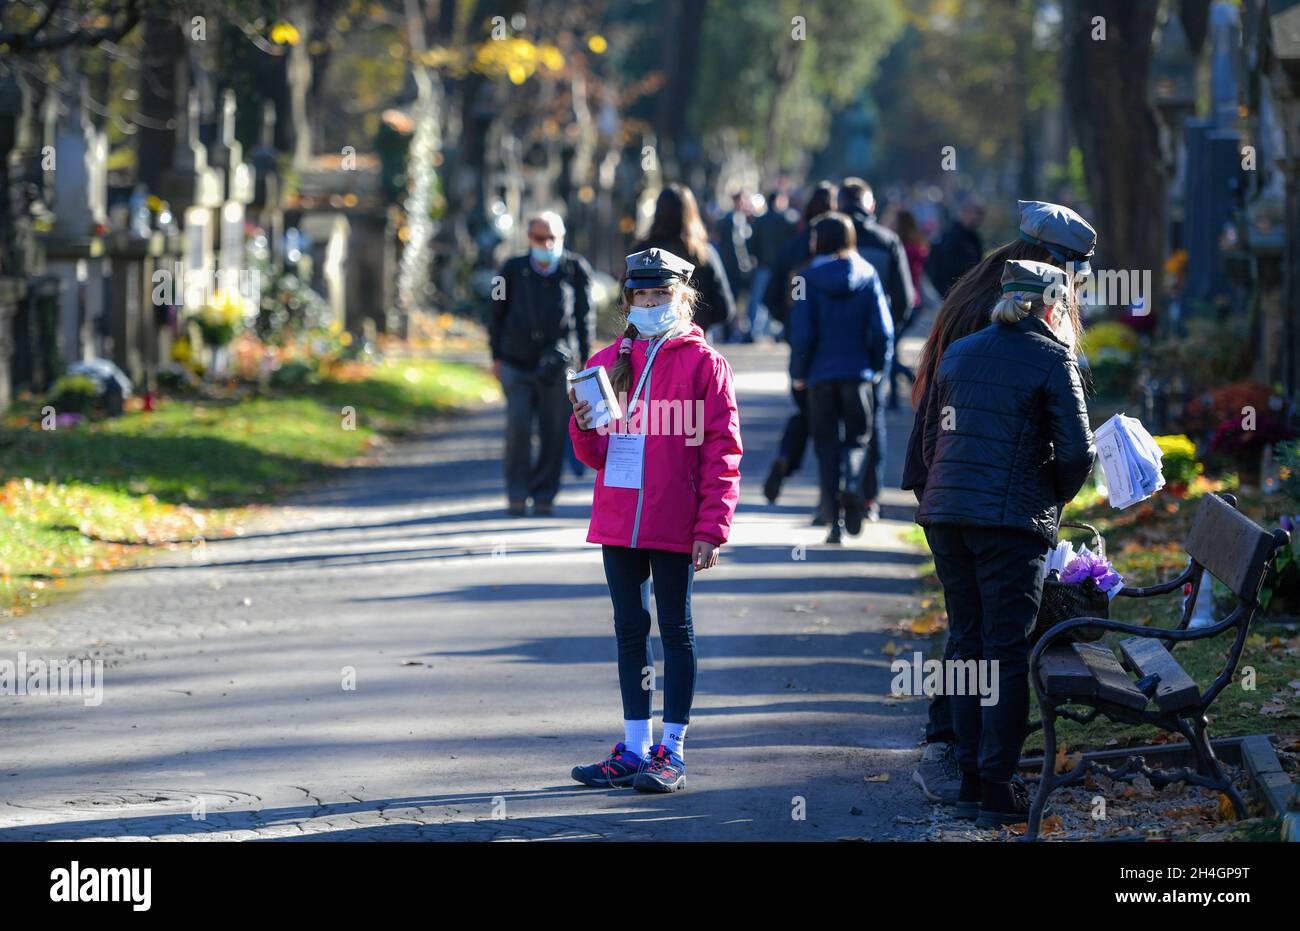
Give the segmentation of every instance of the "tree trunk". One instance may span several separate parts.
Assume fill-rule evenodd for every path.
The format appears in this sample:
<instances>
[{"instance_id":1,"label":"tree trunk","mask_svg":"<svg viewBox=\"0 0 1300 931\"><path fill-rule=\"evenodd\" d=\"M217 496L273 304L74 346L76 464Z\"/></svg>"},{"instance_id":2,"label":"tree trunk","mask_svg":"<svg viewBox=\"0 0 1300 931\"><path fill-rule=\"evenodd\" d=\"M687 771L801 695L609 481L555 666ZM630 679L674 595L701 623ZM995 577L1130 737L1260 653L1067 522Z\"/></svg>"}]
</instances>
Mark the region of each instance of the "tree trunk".
<instances>
[{"instance_id":1,"label":"tree trunk","mask_svg":"<svg viewBox=\"0 0 1300 931\"><path fill-rule=\"evenodd\" d=\"M288 50L287 76L289 87L290 121L292 132L292 164L295 169L304 168L312 154L312 131L308 117L308 97L312 81L312 60L308 49L312 36L313 19L311 5L299 0L291 6L290 20L299 32L299 41Z\"/></svg>"},{"instance_id":2,"label":"tree trunk","mask_svg":"<svg viewBox=\"0 0 1300 931\"><path fill-rule=\"evenodd\" d=\"M664 4L662 49L665 57L663 69L667 78L657 97L655 125L658 140L660 165L665 177L685 177L687 173L682 162L682 151L686 136L686 118L694 92L703 19L706 12L706 0L697 0L689 3L684 0L669 0Z\"/></svg>"},{"instance_id":3,"label":"tree trunk","mask_svg":"<svg viewBox=\"0 0 1300 931\"><path fill-rule=\"evenodd\" d=\"M798 67L806 41L782 41L778 55L774 89L767 122L767 137L764 141L763 179L775 178L781 166L782 152L780 142L782 135L780 131L780 122L784 114L784 104Z\"/></svg>"},{"instance_id":4,"label":"tree trunk","mask_svg":"<svg viewBox=\"0 0 1300 931\"><path fill-rule=\"evenodd\" d=\"M1147 296L1147 313L1155 314L1163 274L1166 210L1166 180L1162 168L1156 114L1150 102L1149 79L1159 0L1068 0L1064 24L1064 94L1083 157L1085 178L1098 232L1097 260L1095 268L1150 270L1153 294Z\"/></svg>"},{"instance_id":5,"label":"tree trunk","mask_svg":"<svg viewBox=\"0 0 1300 931\"><path fill-rule=\"evenodd\" d=\"M1020 141L1018 188L1019 196L1026 199L1038 198L1040 169L1041 108L1031 107L1030 100L1031 85L1030 58L1033 54L1032 32L1037 3L1033 0L1009 0L1016 22L1014 38L1015 57L1014 68L1016 83L1015 91Z\"/></svg>"},{"instance_id":6,"label":"tree trunk","mask_svg":"<svg viewBox=\"0 0 1300 931\"><path fill-rule=\"evenodd\" d=\"M171 16L151 6L144 25L144 46L139 74L140 113L142 117L136 138L137 178L151 193L157 191L162 178L171 166L176 142L174 121L185 102L177 97L177 68L183 59L185 40L179 27Z\"/></svg>"}]
</instances>

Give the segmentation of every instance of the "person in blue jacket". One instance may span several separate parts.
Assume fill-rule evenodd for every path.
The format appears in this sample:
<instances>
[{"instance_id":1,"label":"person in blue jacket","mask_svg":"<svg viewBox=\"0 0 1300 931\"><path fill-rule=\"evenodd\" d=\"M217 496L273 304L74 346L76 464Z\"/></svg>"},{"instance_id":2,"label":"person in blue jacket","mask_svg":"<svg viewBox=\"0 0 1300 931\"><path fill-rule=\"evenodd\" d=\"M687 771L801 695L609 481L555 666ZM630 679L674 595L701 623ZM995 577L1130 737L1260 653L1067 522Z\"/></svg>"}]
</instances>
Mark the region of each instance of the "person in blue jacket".
<instances>
[{"instance_id":1,"label":"person in blue jacket","mask_svg":"<svg viewBox=\"0 0 1300 931\"><path fill-rule=\"evenodd\" d=\"M831 521L827 543L841 543L844 530L853 535L860 533L864 510L862 488L875 416L885 416L875 410L875 386L890 369L893 353L893 326L889 303L875 268L857 253L853 221L845 214L829 211L814 223L809 241L814 258L794 283L796 299L790 313L790 374L794 388L808 387L810 431L817 458L821 495Z\"/></svg>"}]
</instances>

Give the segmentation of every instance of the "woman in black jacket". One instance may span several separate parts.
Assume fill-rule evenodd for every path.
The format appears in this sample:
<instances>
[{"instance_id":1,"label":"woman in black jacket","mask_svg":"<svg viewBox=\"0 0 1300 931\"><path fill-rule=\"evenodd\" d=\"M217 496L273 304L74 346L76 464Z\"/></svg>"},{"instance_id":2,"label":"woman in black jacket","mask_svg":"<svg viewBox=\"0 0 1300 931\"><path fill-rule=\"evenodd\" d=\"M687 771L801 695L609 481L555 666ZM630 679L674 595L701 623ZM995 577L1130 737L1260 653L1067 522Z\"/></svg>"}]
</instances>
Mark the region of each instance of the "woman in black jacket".
<instances>
[{"instance_id":1,"label":"woman in black jacket","mask_svg":"<svg viewBox=\"0 0 1300 931\"><path fill-rule=\"evenodd\" d=\"M1082 216L1064 205L1033 201L1020 201L1020 236L996 249L956 283L943 300L921 354L913 384L912 403L916 414L906 453L901 484L902 490L913 490L919 504L926 478L922 449L927 392L945 352L950 344L989 326L989 310L1000 298L1001 278L1008 260L1039 260L1076 273L1075 281L1096 248L1096 231ZM960 771L956 764L954 746L956 742L948 696L941 693L932 697L925 734L925 751L912 777L930 801L955 805L960 782ZM1075 305L1070 306L1076 330L1081 328ZM951 639L944 658L951 659Z\"/></svg>"},{"instance_id":2,"label":"woman in black jacket","mask_svg":"<svg viewBox=\"0 0 1300 931\"><path fill-rule=\"evenodd\" d=\"M707 333L711 327L732 322L735 315L735 302L720 255L709 240L694 196L688 187L674 182L663 189L658 196L652 225L645 239L636 245L633 252L657 248L685 258L696 267L690 283L700 294L694 317L696 323Z\"/></svg>"},{"instance_id":3,"label":"woman in black jacket","mask_svg":"<svg viewBox=\"0 0 1300 931\"><path fill-rule=\"evenodd\" d=\"M1078 334L1071 277L1055 266L1033 261L1008 261L1002 280L1002 297L991 310L994 324L949 345L927 394L923 446L926 479L915 521L924 527L945 594L954 662L976 661L982 668L981 683L993 684L995 690L982 696L970 688L950 697L962 778L957 805L957 817L975 818L982 828L1024 821L1029 801L1013 796L1011 781L1023 742L1028 711L1028 633L1038 613L1046 549L1055 544L1061 509L1077 494L1092 469L1095 452L1075 351Z\"/></svg>"}]
</instances>

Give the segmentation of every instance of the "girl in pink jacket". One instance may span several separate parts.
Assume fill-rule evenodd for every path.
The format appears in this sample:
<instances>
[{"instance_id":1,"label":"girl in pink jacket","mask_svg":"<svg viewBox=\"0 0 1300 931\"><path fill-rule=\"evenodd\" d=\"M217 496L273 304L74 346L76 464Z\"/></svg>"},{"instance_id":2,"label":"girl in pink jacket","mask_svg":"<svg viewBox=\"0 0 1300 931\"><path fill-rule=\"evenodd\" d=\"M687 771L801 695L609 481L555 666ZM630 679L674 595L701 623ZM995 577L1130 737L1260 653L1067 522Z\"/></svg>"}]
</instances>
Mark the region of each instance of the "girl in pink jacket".
<instances>
[{"instance_id":1,"label":"girl in pink jacket","mask_svg":"<svg viewBox=\"0 0 1300 931\"><path fill-rule=\"evenodd\" d=\"M575 411L568 427L578 459L597 470L588 541L600 544L613 607L626 738L603 761L573 768L573 777L583 784L600 787L631 785L641 791L670 792L685 787L684 741L696 679L696 656L691 610L693 573L717 565L717 549L727 541L739 493L742 448L731 367L709 344L691 317L698 295L688 282L695 266L665 250L652 248L629 256L622 300L629 324L621 340L596 353L587 365L606 367L625 419L593 427L592 410L569 391ZM651 692L654 675L649 606L651 577L665 659L665 698L662 741L652 746Z\"/></svg>"}]
</instances>

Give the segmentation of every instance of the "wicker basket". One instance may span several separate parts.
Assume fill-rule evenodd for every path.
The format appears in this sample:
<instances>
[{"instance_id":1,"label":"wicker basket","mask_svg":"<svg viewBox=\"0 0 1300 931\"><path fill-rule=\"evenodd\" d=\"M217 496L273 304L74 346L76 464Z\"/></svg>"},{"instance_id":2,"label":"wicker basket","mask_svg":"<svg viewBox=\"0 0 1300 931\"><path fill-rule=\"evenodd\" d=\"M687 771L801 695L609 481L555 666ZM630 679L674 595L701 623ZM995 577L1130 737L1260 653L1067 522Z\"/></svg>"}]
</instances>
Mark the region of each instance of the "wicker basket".
<instances>
[{"instance_id":1,"label":"wicker basket","mask_svg":"<svg viewBox=\"0 0 1300 931\"><path fill-rule=\"evenodd\" d=\"M1063 621L1078 617L1109 618L1110 600L1105 592L1100 591L1092 577L1077 583L1066 583L1050 578L1044 581L1039 611L1034 626L1029 635L1031 645L1052 627ZM1062 522L1060 526L1090 531L1093 536L1093 551L1105 559L1105 542L1097 528L1084 523ZM1069 635L1074 641L1091 642L1101 638L1106 632L1099 628L1081 627L1070 631Z\"/></svg>"}]
</instances>

